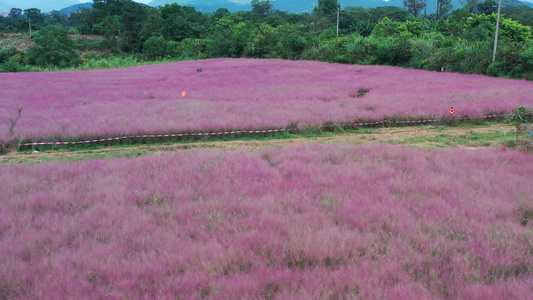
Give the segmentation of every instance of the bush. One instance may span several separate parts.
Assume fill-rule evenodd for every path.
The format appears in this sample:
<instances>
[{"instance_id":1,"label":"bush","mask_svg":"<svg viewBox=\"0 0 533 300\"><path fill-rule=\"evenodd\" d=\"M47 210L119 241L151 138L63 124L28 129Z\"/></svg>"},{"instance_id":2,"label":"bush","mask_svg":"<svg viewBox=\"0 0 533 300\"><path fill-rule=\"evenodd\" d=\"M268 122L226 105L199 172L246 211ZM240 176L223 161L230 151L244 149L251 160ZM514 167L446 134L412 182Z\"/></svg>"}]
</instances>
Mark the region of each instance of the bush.
<instances>
[{"instance_id":1,"label":"bush","mask_svg":"<svg viewBox=\"0 0 533 300\"><path fill-rule=\"evenodd\" d=\"M452 61L451 71L469 74L486 74L488 68L491 63L492 55L492 48L489 42L482 42L479 41L475 42L467 42L454 47L455 52Z\"/></svg>"},{"instance_id":2,"label":"bush","mask_svg":"<svg viewBox=\"0 0 533 300\"><path fill-rule=\"evenodd\" d=\"M62 26L47 26L38 32L34 39L36 44L27 51L28 61L33 64L40 66L45 66L50 65L63 68L78 65L81 61L78 53L75 48L75 41L70 38L66 29Z\"/></svg>"},{"instance_id":3,"label":"bush","mask_svg":"<svg viewBox=\"0 0 533 300\"><path fill-rule=\"evenodd\" d=\"M335 38L324 41L316 46L316 44L310 48L305 50L302 54L302 59L323 61L330 62L338 62L342 63L346 62L343 53L342 49L349 38L347 37L343 37L339 38Z\"/></svg>"},{"instance_id":4,"label":"bush","mask_svg":"<svg viewBox=\"0 0 533 300\"><path fill-rule=\"evenodd\" d=\"M398 66L404 65L408 63L411 57L411 45L409 36L404 35L397 37L389 37L378 39L378 43L376 51L376 59L379 64Z\"/></svg>"},{"instance_id":5,"label":"bush","mask_svg":"<svg viewBox=\"0 0 533 300\"><path fill-rule=\"evenodd\" d=\"M515 69L515 77L524 78L524 79L533 80L533 43L529 43L529 48L520 51L518 60L518 64Z\"/></svg>"},{"instance_id":6,"label":"bush","mask_svg":"<svg viewBox=\"0 0 533 300\"><path fill-rule=\"evenodd\" d=\"M411 56L409 62L407 63L407 67L412 68L422 69L426 69L430 60L435 54L437 51L434 35L432 34L427 34L423 36L418 38L412 38L410 42L411 44L411 50L410 48Z\"/></svg>"},{"instance_id":7,"label":"bush","mask_svg":"<svg viewBox=\"0 0 533 300\"><path fill-rule=\"evenodd\" d=\"M98 60L102 58L102 56L99 52L93 51L88 51L83 54L83 58L87 60Z\"/></svg>"},{"instance_id":8,"label":"bush","mask_svg":"<svg viewBox=\"0 0 533 300\"><path fill-rule=\"evenodd\" d=\"M0 72L20 72L27 71L27 67L24 65L18 62L14 61L9 61L7 62L2 63L4 64L0 64Z\"/></svg>"},{"instance_id":9,"label":"bush","mask_svg":"<svg viewBox=\"0 0 533 300\"><path fill-rule=\"evenodd\" d=\"M277 43L275 48L274 55L281 58L290 59L295 59L301 56L304 50L309 47L311 40L311 34L309 33L309 29L303 26L293 25L285 25L278 28L279 41Z\"/></svg>"},{"instance_id":10,"label":"bush","mask_svg":"<svg viewBox=\"0 0 533 300\"><path fill-rule=\"evenodd\" d=\"M362 37L358 35L353 35L345 42L341 50L343 54L346 63L357 64L371 64L374 60L370 59L371 55L369 55L370 51L371 43L370 44L371 39Z\"/></svg>"},{"instance_id":11,"label":"bush","mask_svg":"<svg viewBox=\"0 0 533 300\"><path fill-rule=\"evenodd\" d=\"M209 43L209 41L204 39L191 39L187 38L179 42L171 41L167 42L167 56L174 58L191 59L197 59L208 58L208 55L206 54Z\"/></svg>"},{"instance_id":12,"label":"bush","mask_svg":"<svg viewBox=\"0 0 533 300\"><path fill-rule=\"evenodd\" d=\"M162 36L158 36L160 37L150 37L143 45L143 55L145 59L150 60L155 60L158 58L162 58L166 56L167 54L167 44L165 40Z\"/></svg>"}]
</instances>

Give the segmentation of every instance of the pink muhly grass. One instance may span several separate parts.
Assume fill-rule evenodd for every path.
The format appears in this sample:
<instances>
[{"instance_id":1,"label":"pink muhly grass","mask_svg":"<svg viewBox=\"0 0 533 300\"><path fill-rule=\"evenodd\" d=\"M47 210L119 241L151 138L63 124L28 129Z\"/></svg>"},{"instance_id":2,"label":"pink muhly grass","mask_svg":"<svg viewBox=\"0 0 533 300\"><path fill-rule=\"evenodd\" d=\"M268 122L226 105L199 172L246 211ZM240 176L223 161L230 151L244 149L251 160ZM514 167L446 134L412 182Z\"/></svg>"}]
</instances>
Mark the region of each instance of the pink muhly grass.
<instances>
[{"instance_id":1,"label":"pink muhly grass","mask_svg":"<svg viewBox=\"0 0 533 300\"><path fill-rule=\"evenodd\" d=\"M460 117L481 118L485 113L508 112L518 105L532 105L533 83L527 81L502 79L481 76L411 70L394 67L347 65L308 61L240 59L210 59L112 70L61 72L0 74L0 88L3 92L0 120L0 142L12 138L35 141L47 139L70 140L127 135L181 132L218 131L241 129L281 128L293 125L300 127L318 126L327 122L340 123L387 119L456 118ZM12 136L8 134L6 126L16 115L18 107L24 110ZM370 90L363 98L353 97L364 89ZM452 105L457 112L452 116L448 111Z\"/></svg>"},{"instance_id":2,"label":"pink muhly grass","mask_svg":"<svg viewBox=\"0 0 533 300\"><path fill-rule=\"evenodd\" d=\"M450 149L427 151L389 145L343 146L310 145L289 149L266 149L260 153L234 152L188 152L137 158L0 167L0 295L23 299L36 297L90 299L106 297L119 298L290 298L321 299L328 298L433 299L456 298L479 299L527 299L531 294L533 274L533 224L532 157L502 148L476 150Z\"/></svg>"}]
</instances>

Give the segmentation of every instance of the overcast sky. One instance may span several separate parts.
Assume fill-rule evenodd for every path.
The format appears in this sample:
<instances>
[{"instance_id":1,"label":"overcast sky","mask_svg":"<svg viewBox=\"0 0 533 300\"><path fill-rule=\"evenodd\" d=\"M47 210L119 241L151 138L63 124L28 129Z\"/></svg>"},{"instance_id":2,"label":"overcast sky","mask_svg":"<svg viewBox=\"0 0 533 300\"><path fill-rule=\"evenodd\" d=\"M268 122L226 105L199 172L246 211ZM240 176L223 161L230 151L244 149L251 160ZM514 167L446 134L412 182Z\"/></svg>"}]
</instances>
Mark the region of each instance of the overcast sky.
<instances>
[{"instance_id":1,"label":"overcast sky","mask_svg":"<svg viewBox=\"0 0 533 300\"><path fill-rule=\"evenodd\" d=\"M252 1L250 0L229 0L233 2L244 3L248 3ZM147 4L148 3L152 1L153 0L132 0L134 1ZM533 4L533 0L521 0L519 1L526 2L532 2ZM270 1L273 2L272 0ZM498 2L497 0L495 1ZM482 2L484 1L479 1ZM318 0L317 1L318 3Z\"/></svg>"},{"instance_id":2,"label":"overcast sky","mask_svg":"<svg viewBox=\"0 0 533 300\"><path fill-rule=\"evenodd\" d=\"M252 1L250 0L228 0L230 1L240 3L249 3ZM133 1L141 3L145 3L146 4L152 1L153 0L133 0ZM272 0L270 1L273 2ZM532 1L533 1L533 0L530 0Z\"/></svg>"}]
</instances>

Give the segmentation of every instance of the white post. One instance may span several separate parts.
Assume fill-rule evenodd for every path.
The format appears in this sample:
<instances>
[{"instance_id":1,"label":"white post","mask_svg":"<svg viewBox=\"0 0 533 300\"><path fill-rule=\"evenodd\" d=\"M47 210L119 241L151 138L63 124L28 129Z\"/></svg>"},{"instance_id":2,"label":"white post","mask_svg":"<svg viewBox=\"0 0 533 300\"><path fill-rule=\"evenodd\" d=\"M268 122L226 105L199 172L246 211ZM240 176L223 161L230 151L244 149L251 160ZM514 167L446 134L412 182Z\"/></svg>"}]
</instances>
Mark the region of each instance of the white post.
<instances>
[{"instance_id":1,"label":"white post","mask_svg":"<svg viewBox=\"0 0 533 300\"><path fill-rule=\"evenodd\" d=\"M495 60L497 47L498 40L499 26L500 14L501 4L501 0L499 0L497 15L496 29L495 34L494 46L493 51L492 62L496 61Z\"/></svg>"}]
</instances>

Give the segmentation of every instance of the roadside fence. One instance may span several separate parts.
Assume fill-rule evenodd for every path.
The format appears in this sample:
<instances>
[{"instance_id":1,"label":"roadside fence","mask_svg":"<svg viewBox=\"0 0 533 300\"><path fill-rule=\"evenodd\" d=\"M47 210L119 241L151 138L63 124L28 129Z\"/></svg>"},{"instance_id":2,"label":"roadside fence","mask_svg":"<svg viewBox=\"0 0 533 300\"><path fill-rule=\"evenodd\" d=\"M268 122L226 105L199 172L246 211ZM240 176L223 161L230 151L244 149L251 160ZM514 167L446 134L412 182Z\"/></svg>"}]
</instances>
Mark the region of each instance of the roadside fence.
<instances>
[{"instance_id":1,"label":"roadside fence","mask_svg":"<svg viewBox=\"0 0 533 300\"><path fill-rule=\"evenodd\" d=\"M285 129L258 130L250 130L228 131L221 132L199 133L160 134L146 135L137 135L117 137L69 142L39 142L19 143L17 147L26 146L49 145L66 145L83 144L127 139L136 138L154 138L175 137L198 136L208 136L227 135L247 133L254 134L298 131L300 129ZM441 121L472 120L468 118L458 118L460 119L442 120L433 119L419 120L391 121L386 119L374 122L368 122L344 124L345 127L349 127L367 126L383 124L401 124L424 123L429 123ZM483 116L484 119L491 118L497 118L504 117L504 115L499 115L495 114L493 115L487 115ZM337 125L330 124L326 125L322 125L321 128L332 127L336 127Z\"/></svg>"}]
</instances>

